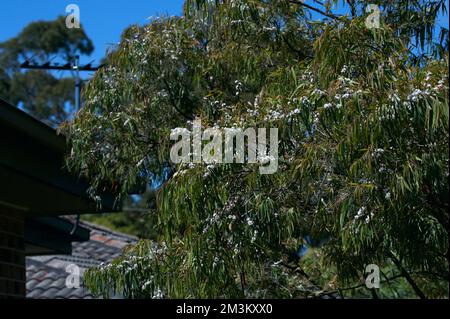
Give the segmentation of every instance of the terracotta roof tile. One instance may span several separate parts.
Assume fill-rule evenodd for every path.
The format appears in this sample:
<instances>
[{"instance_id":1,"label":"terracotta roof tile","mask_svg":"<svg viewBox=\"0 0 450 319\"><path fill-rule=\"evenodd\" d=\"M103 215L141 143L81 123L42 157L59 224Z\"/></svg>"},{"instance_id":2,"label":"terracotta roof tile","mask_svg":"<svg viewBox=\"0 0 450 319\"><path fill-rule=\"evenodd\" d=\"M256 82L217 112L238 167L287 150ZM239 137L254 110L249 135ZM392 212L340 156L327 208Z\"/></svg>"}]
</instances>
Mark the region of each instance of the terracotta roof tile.
<instances>
[{"instance_id":1,"label":"terracotta roof tile","mask_svg":"<svg viewBox=\"0 0 450 319\"><path fill-rule=\"evenodd\" d=\"M94 297L88 289L81 284L80 288L66 288L66 278L70 274L66 272L66 267L70 264L76 264L80 269L81 275L90 267L98 265L102 262L110 262L121 254L123 248L127 245L132 244L137 242L138 238L136 237L112 231L106 228L85 222L80 222L80 226L87 228L91 231L90 240L85 242L72 242L72 255L35 256L26 258L27 266L27 281L26 285L27 293L27 298L48 299L89 299Z\"/></svg>"}]
</instances>

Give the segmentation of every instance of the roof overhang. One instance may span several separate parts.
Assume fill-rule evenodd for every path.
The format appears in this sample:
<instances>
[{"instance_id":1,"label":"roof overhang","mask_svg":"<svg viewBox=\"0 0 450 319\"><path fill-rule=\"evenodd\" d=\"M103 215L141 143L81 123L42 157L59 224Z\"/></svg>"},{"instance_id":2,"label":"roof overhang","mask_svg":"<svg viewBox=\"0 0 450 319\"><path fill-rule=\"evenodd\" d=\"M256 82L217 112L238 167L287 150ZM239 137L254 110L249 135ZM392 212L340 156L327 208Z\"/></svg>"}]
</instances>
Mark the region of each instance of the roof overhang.
<instances>
[{"instance_id":1,"label":"roof overhang","mask_svg":"<svg viewBox=\"0 0 450 319\"><path fill-rule=\"evenodd\" d=\"M88 241L90 238L90 230L79 225L71 223L70 221L62 218L52 217L41 217L39 218L27 218L25 225L25 236L24 240L25 244L25 253L27 256L40 255L50 255L59 254L70 255L72 252L72 242L79 242Z\"/></svg>"},{"instance_id":2,"label":"roof overhang","mask_svg":"<svg viewBox=\"0 0 450 319\"><path fill-rule=\"evenodd\" d=\"M0 99L0 203L12 207L23 210L26 216L42 216L95 213L116 211L120 208L115 205L114 197L110 194L101 194L102 201L100 206L92 200L87 193L89 185L85 180L73 176L65 169L64 158L67 151L66 139L62 136L57 135L57 131L15 107Z\"/></svg>"}]
</instances>

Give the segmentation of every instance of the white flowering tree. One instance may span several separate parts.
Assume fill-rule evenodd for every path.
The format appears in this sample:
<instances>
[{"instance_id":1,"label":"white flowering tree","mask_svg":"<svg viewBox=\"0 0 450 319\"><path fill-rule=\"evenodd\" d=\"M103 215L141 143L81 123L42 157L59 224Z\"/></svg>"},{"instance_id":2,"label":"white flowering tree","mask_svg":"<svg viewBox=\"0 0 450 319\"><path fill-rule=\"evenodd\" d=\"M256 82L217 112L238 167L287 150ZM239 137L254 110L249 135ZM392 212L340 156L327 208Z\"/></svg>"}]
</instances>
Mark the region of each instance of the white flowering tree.
<instances>
[{"instance_id":1,"label":"white flowering tree","mask_svg":"<svg viewBox=\"0 0 450 319\"><path fill-rule=\"evenodd\" d=\"M367 28L366 2L346 1L350 14L341 17L329 10L332 0L312 8L300 1L186 1L183 17L157 18L144 27L131 27L125 31L117 49L109 55L108 66L98 71L84 92L85 106L65 131L72 145L69 163L72 169L92 179L92 196L100 196L103 191L115 192L119 198L141 183L147 183L161 173L169 172L169 177L158 191L157 217L160 234L158 242L142 241L111 264L90 270L84 275L88 285L98 295L108 296L112 288L130 298L219 297L317 297L327 295L341 296L440 297L448 295L448 142L448 40L445 30L436 44L435 19L444 8L444 1L378 1L382 8L379 28ZM260 175L257 164L172 164L169 159L171 129L190 126L197 117L208 127L275 127L279 129L279 166L276 174ZM380 289L367 289L364 283L365 266L376 264L381 270ZM325 18L314 22L309 13L321 14Z\"/></svg>"}]
</instances>

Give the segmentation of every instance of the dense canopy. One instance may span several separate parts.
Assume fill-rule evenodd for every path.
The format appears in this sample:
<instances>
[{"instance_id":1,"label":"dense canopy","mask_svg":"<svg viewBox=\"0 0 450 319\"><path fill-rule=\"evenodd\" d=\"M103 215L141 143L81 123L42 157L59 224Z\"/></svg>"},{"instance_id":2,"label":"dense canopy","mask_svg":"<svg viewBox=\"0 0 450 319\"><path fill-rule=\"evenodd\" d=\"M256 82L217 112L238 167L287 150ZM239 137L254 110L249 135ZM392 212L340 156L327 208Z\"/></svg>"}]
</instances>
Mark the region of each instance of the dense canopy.
<instances>
[{"instance_id":1,"label":"dense canopy","mask_svg":"<svg viewBox=\"0 0 450 319\"><path fill-rule=\"evenodd\" d=\"M97 72L84 91L85 106L70 125L63 128L73 147L67 162L72 169L92 179L92 197L111 190L120 198L139 186L168 175L157 196L158 241L142 241L113 263L89 271L85 277L93 292L108 296L112 288L128 297L304 297L331 294L342 296L437 297L448 295L448 123L448 34L443 30L438 40L435 20L445 7L445 1L379 1L382 16L379 28L367 28L366 1L344 1L350 13L342 17L330 11L331 0L314 10L300 1L198 1L186 1L183 17L157 17L144 27L132 26L125 31L119 45L108 57L108 66ZM171 130L178 127L190 129L193 119L201 119L204 127L279 128L278 172L270 175L259 174L259 164L174 164L170 162ZM365 266L377 264L382 272L380 290L365 289Z\"/></svg>"}]
</instances>

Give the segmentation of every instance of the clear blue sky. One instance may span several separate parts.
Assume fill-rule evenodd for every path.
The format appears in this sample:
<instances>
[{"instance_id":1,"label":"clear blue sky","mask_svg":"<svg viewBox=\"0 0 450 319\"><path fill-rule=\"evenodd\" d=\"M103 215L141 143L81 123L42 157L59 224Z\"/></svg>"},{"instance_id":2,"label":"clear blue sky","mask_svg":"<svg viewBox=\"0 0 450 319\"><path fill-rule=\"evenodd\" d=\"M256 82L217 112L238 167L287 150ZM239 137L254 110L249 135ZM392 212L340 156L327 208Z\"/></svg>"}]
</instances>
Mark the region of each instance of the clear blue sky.
<instances>
[{"instance_id":1,"label":"clear blue sky","mask_svg":"<svg viewBox=\"0 0 450 319\"><path fill-rule=\"evenodd\" d=\"M117 43L123 30L131 24L145 24L149 16L164 15L181 15L183 0L113 0L109 1L101 0L1 0L0 7L0 42L4 41L15 36L28 24L33 21L40 20L53 20L59 15L66 15L65 9L68 4L77 4L80 8L80 20L87 34L94 41L95 51L90 58L85 58L86 62L95 59L97 63L105 54L106 50L111 43Z\"/></svg>"}]
</instances>

